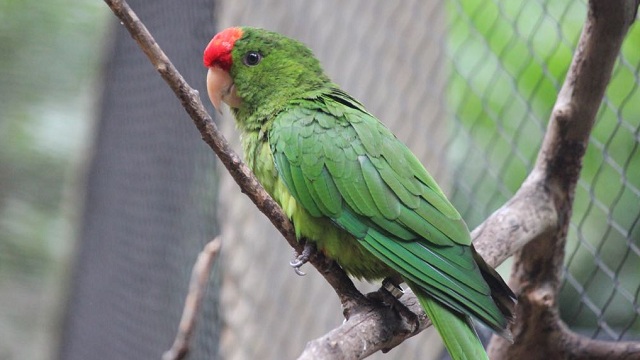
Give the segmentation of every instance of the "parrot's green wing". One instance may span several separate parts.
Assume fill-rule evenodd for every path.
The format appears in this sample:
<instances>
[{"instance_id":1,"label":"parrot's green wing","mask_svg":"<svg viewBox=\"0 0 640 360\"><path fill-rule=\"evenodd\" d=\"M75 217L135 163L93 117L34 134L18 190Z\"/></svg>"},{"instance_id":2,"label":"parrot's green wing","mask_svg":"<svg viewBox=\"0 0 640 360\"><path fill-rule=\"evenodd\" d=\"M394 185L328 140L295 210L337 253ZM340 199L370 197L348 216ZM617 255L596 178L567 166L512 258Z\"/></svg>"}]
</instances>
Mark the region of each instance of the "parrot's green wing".
<instances>
[{"instance_id":1,"label":"parrot's green wing","mask_svg":"<svg viewBox=\"0 0 640 360\"><path fill-rule=\"evenodd\" d=\"M329 93L313 98L294 101L274 119L269 136L269 141L278 172L293 197L314 217L330 217L333 222L350 233L368 250L408 280L451 308L480 320L501 334L508 321L492 299L491 291L475 261L469 233L465 223L432 178L408 148L403 144L381 123L364 109L362 105L340 90L335 89Z\"/></svg>"}]
</instances>

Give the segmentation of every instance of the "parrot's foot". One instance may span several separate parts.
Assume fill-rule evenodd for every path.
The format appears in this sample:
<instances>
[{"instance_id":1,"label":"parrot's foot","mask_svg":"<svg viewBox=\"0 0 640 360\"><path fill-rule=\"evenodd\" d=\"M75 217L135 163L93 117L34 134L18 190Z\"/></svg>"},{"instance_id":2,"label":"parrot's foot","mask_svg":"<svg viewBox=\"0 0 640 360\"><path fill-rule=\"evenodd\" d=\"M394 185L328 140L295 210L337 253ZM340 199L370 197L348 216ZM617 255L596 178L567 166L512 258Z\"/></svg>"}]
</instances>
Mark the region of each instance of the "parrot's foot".
<instances>
[{"instance_id":1,"label":"parrot's foot","mask_svg":"<svg viewBox=\"0 0 640 360\"><path fill-rule=\"evenodd\" d=\"M387 278L382 281L382 286L378 291L367 294L368 298L379 301L392 308L409 326L409 333L414 333L419 330L420 325L418 316L399 300L404 293L397 280L392 278Z\"/></svg>"},{"instance_id":2,"label":"parrot's foot","mask_svg":"<svg viewBox=\"0 0 640 360\"><path fill-rule=\"evenodd\" d=\"M307 274L300 270L301 267L308 262L312 255L316 252L316 248L314 244L310 241L306 241L303 250L301 254L296 254L296 258L289 263L293 268L296 274L300 276L304 276Z\"/></svg>"},{"instance_id":3,"label":"parrot's foot","mask_svg":"<svg viewBox=\"0 0 640 360\"><path fill-rule=\"evenodd\" d=\"M404 291L400 285L401 282L396 279L390 277L386 278L382 281L382 288L386 289L387 291L397 299L401 298L404 294Z\"/></svg>"}]
</instances>

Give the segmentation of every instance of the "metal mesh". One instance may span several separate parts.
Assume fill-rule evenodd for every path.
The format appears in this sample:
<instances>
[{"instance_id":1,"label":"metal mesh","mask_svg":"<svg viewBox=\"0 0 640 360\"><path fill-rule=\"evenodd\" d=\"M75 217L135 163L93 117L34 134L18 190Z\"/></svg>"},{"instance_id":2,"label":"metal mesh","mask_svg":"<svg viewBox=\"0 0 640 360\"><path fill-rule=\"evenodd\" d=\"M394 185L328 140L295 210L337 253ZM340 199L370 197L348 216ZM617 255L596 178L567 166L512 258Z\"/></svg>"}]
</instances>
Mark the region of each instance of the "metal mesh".
<instances>
[{"instance_id":1,"label":"metal mesh","mask_svg":"<svg viewBox=\"0 0 640 360\"><path fill-rule=\"evenodd\" d=\"M218 183L211 168L214 161L175 100L126 34L118 33L114 58L108 69L104 110L90 177L82 247L64 354L77 354L71 358L90 358L88 351L111 351L111 358L154 358L170 345L196 250L213 235L213 206L218 203L223 245L221 260L212 277L220 281L220 320L215 310L219 287L209 289L204 318L199 322L197 351L191 358L260 359L295 358L307 343L343 322L338 300L328 285L310 267L306 278L297 277L287 265L293 254L279 235L224 172ZM586 12L584 1L475 2L465 1L324 1L320 2L231 0L218 2L215 11L218 27L249 25L268 28L302 40L314 50L332 79L361 101L411 147L446 190L472 229L514 194L533 165L555 97L569 65ZM640 30L635 25L627 39L592 136L576 196L566 262L566 282L562 288L561 316L573 329L592 337L615 340L640 338L639 279L640 158L638 147L640 129L639 44ZM188 5L160 2L131 4L193 86L202 87L205 76L200 64L202 48L214 33L208 5L194 0ZM438 358L441 350L438 337L432 329L413 338L390 353L390 358ZM221 124L227 136L237 142L232 119L226 116ZM142 296L142 288L154 295ZM373 287L359 284L365 290Z\"/></svg>"},{"instance_id":2,"label":"metal mesh","mask_svg":"<svg viewBox=\"0 0 640 360\"><path fill-rule=\"evenodd\" d=\"M116 34L104 76L105 85L93 156L88 175L79 253L60 355L61 359L159 359L173 341L188 285L192 265L203 245L215 235L216 177L214 171L214 157L177 100L124 28L114 26ZM130 1L132 6L188 81L203 92L204 81L201 76L201 46L214 30L212 2L204 0L182 1ZM192 359L209 359L217 353L220 325L218 297L219 272L216 267L204 304L206 320L200 321Z\"/></svg>"},{"instance_id":3,"label":"metal mesh","mask_svg":"<svg viewBox=\"0 0 640 360\"><path fill-rule=\"evenodd\" d=\"M249 1L221 2L220 27L242 24L269 28L305 41L322 61L328 74L394 130L419 156L445 188L472 228L513 195L533 166L555 98L571 60L586 13L585 2L572 1L556 2L414 2L392 3L357 1L346 4L328 1L313 5L294 1L265 2ZM640 58L632 45L639 32L632 28L603 106L610 111L600 113L577 196L567 258L567 282L563 288L561 308L564 320L576 330L592 336L614 339L640 337L637 302L638 236L632 233L639 216L638 170L632 175L632 160L640 167L636 153L638 128L637 73ZM273 323L268 317L256 324L257 333L269 328L268 351L251 341L256 333L246 333L247 318L234 322L234 311L247 296L255 314L270 312L270 304L257 301L263 296L251 287L237 288L223 305L229 320L225 333L229 342L221 348L228 358L254 358L259 354L295 356L302 348L304 340L320 335L327 315L339 321L339 311L317 303L336 300L320 279L299 279L284 272L290 277L286 286L266 287L284 308ZM227 260L242 252L244 238L254 252L263 241L266 249L281 245L269 241L276 233L267 234L268 222L255 229L257 219L247 217L251 204L238 204L228 183L222 203L237 210L222 221L232 227L228 236L235 244L226 246ZM229 277L238 285L262 272L280 274L290 256L285 247L269 250L269 258L262 258L254 276L246 269ZM424 357L428 335L421 334L415 342L392 351L395 358ZM304 291L304 304L297 304L298 291ZM231 119L227 119L229 137L233 138ZM297 324L304 324L305 336L301 336ZM598 179L608 167L608 180ZM586 227L599 227L598 233ZM276 350L271 344L282 344Z\"/></svg>"},{"instance_id":4,"label":"metal mesh","mask_svg":"<svg viewBox=\"0 0 640 360\"><path fill-rule=\"evenodd\" d=\"M221 1L218 16L220 28L239 24L268 28L301 40L312 48L331 78L366 105L371 112L385 121L395 133L428 163L436 165L440 159L431 155L443 144L446 122L441 121L445 116L445 97L444 46L446 12L443 4L437 1L373 2L363 0L343 2L337 0L320 2L266 1ZM319 337L340 324L343 318L337 297L323 279L310 267L306 270L309 274L303 278L297 277L287 264L293 257L292 251L272 226L239 191L231 179L223 175L220 206L227 209L222 218L225 243L223 253L225 274L223 284L222 302L225 325L221 347L224 359L271 359L294 358L302 351L307 341ZM432 328L392 351L392 357L405 359L434 358L440 351L439 338ZM232 118L228 116L222 121L227 138L238 140ZM375 289L370 284L361 284L362 289ZM429 24L429 32L424 31L425 24ZM372 358L382 358L384 354L377 354Z\"/></svg>"},{"instance_id":5,"label":"metal mesh","mask_svg":"<svg viewBox=\"0 0 640 360\"><path fill-rule=\"evenodd\" d=\"M640 63L640 54L630 44L640 39L637 27L632 39L628 39L615 71L590 142L582 178L577 189L576 208L581 210L573 217L571 238L572 242L567 252L567 270L564 289L565 301L562 308L565 319L586 335L607 340L637 339L640 335L640 311L639 306L640 280L638 276L640 265L640 158L638 146L640 139L640 92L638 86Z\"/></svg>"},{"instance_id":6,"label":"metal mesh","mask_svg":"<svg viewBox=\"0 0 640 360\"><path fill-rule=\"evenodd\" d=\"M583 1L533 1L520 3L493 1L480 4L457 2L451 3L448 54L452 70L448 85L449 105L454 114L454 130L450 135L450 144L442 151L454 161L452 199L472 227L477 224L513 194L531 168L540 145L546 121L571 59L587 10ZM638 304L640 259L638 222L640 218L640 156L637 149L640 129L640 93L638 89L640 54L637 47L640 31L636 25L631 30L625 42L591 137L577 191L565 264L566 281L562 287L560 309L562 318L575 330L587 336L609 340L640 339L640 325Z\"/></svg>"}]
</instances>

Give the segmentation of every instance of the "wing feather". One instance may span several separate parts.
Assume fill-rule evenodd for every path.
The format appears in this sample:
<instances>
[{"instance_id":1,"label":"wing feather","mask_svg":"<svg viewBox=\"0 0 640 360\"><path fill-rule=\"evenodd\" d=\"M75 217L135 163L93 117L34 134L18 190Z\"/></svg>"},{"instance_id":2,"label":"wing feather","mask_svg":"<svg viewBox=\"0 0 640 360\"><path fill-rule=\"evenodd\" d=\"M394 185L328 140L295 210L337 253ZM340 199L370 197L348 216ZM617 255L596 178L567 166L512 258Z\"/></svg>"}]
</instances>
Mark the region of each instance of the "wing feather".
<instances>
[{"instance_id":1,"label":"wing feather","mask_svg":"<svg viewBox=\"0 0 640 360\"><path fill-rule=\"evenodd\" d=\"M400 214L401 205L396 194L385 184L380 175L371 162L367 155L361 155L357 158L360 165L360 170L363 176L366 187L362 187L364 191L369 191L379 213L386 218L390 220L396 220Z\"/></svg>"},{"instance_id":2,"label":"wing feather","mask_svg":"<svg viewBox=\"0 0 640 360\"><path fill-rule=\"evenodd\" d=\"M459 277L453 278L447 275L439 265L419 261L432 254L417 254L406 248L413 243L390 242L386 241L386 237L375 231L370 230L361 242L366 248L380 256L385 258L390 266L421 287L448 306L453 308L463 313L469 314L488 324L499 324L500 328L506 324L506 320L500 311L495 306L487 306L487 302L493 304L489 288L484 282L480 282L483 286L470 288L470 284L478 285L478 280L472 277L467 278L465 282L460 281Z\"/></svg>"},{"instance_id":3,"label":"wing feather","mask_svg":"<svg viewBox=\"0 0 640 360\"><path fill-rule=\"evenodd\" d=\"M269 139L277 170L294 198L314 217L327 216L338 226L353 235L361 245L412 283L416 284L451 308L478 318L493 328L503 327L506 322L505 317L492 300L490 290L473 258L470 235L465 223L429 174L406 146L399 141L376 119L365 111L360 104L342 92L337 90L330 94L310 99L299 100L277 116L273 123Z\"/></svg>"}]
</instances>

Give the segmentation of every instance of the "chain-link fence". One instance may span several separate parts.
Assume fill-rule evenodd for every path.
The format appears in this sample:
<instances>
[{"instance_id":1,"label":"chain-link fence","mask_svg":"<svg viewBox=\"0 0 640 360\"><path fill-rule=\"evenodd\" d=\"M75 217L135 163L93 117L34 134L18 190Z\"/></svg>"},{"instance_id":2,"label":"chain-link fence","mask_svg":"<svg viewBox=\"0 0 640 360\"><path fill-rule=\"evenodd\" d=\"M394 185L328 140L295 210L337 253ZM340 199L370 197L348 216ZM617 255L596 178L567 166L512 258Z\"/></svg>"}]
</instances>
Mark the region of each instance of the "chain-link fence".
<instances>
[{"instance_id":1,"label":"chain-link fence","mask_svg":"<svg viewBox=\"0 0 640 360\"><path fill-rule=\"evenodd\" d=\"M451 144L445 151L455 153L453 200L470 224L475 225L512 195L533 165L552 106L570 62L586 14L586 4L581 1L538 1L519 3L496 1L477 4L458 2L451 5L447 59L452 68L448 86L449 103L454 114L454 131L450 134ZM637 150L640 130L640 92L638 86L640 63L640 31L636 25L626 39L592 134L576 196L567 252L565 272L566 279L562 289L560 309L562 318L575 330L588 336L609 340L640 339L638 296L640 290L640 230L637 224L640 218L640 155Z\"/></svg>"},{"instance_id":2,"label":"chain-link fence","mask_svg":"<svg viewBox=\"0 0 640 360\"><path fill-rule=\"evenodd\" d=\"M214 235L215 212L219 213L224 251L215 269L204 312L198 324L197 345L190 358L259 359L295 358L308 340L318 337L343 322L339 302L330 288L310 267L306 278L297 277L288 266L292 251L225 173L213 177L213 159L177 103L131 39L120 29L107 73L102 117L96 140L96 153L89 178L82 246L66 330L63 358L90 358L97 350L109 358L156 358L170 346L196 251ZM319 2L242 0L211 2L193 0L186 2L130 2L187 80L203 94L204 72L200 62L202 49L214 32L213 13L218 29L232 25L261 26L300 39L313 49L332 79L362 102L418 154L473 228L513 195L533 165L555 97L569 65L587 8L583 1L476 1L325 1ZM573 329L588 336L611 340L639 339L640 245L640 155L638 151L640 128L640 29L635 25L626 40L591 139L577 193L566 262L566 281L562 291L561 316ZM390 358L438 358L441 349L437 335L430 329L391 351ZM220 122L229 138L237 142L232 119L225 117Z\"/></svg>"}]
</instances>

